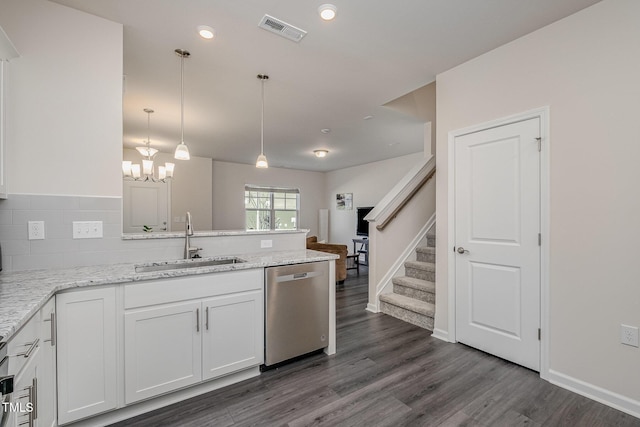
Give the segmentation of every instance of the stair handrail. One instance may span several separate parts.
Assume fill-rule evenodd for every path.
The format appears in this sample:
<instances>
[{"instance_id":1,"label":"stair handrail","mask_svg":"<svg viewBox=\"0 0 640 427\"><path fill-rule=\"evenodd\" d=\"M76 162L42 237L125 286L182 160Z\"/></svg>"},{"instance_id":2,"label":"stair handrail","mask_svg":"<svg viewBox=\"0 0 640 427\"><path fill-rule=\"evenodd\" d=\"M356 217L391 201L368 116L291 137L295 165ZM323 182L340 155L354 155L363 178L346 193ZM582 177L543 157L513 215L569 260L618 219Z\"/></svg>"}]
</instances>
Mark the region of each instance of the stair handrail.
<instances>
[{"instance_id":1,"label":"stair handrail","mask_svg":"<svg viewBox=\"0 0 640 427\"><path fill-rule=\"evenodd\" d=\"M430 155L412 168L407 173L381 200L368 215L364 218L366 221L375 223L377 230L381 231L391 222L418 191L428 181L435 175L436 169L435 156Z\"/></svg>"}]
</instances>

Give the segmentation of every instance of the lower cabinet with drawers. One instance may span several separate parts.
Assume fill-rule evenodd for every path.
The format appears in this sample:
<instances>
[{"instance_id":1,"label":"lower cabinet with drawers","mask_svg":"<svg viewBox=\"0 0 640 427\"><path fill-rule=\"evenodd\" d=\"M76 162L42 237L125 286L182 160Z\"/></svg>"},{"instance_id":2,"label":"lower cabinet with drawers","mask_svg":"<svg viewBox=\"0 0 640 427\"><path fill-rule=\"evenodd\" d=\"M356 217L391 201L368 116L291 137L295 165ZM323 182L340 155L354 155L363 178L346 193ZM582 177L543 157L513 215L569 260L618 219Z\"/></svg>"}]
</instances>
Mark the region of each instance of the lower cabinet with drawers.
<instances>
[{"instance_id":1,"label":"lower cabinet with drawers","mask_svg":"<svg viewBox=\"0 0 640 427\"><path fill-rule=\"evenodd\" d=\"M55 297L53 297L13 336L7 344L7 351L8 357L1 363L8 363L8 373L13 376L13 391L10 399L2 409L7 413L6 425L12 427L49 427L57 425L55 410L55 326Z\"/></svg>"}]
</instances>

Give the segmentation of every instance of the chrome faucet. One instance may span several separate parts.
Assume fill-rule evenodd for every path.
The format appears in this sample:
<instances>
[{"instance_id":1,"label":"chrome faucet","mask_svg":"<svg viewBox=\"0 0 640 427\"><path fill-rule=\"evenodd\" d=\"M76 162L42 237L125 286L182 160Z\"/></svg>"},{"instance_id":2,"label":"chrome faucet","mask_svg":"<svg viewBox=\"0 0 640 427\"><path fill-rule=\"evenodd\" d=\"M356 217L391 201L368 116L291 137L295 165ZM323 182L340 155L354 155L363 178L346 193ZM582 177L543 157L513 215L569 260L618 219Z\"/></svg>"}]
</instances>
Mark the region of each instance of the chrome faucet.
<instances>
[{"instance_id":1,"label":"chrome faucet","mask_svg":"<svg viewBox=\"0 0 640 427\"><path fill-rule=\"evenodd\" d=\"M190 212L186 212L185 238L184 259L199 258L197 252L203 248L196 247L190 247L190 236L193 236L193 230L191 216Z\"/></svg>"}]
</instances>

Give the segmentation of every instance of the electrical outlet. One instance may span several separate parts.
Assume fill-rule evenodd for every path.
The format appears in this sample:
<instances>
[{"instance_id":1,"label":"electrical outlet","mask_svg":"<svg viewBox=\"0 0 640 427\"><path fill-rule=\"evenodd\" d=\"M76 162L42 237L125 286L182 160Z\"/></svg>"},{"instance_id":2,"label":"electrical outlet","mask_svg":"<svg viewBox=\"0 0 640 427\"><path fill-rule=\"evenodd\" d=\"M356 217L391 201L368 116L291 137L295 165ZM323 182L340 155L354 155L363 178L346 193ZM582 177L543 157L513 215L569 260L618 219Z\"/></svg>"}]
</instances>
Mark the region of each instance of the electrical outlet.
<instances>
[{"instance_id":1,"label":"electrical outlet","mask_svg":"<svg viewBox=\"0 0 640 427\"><path fill-rule=\"evenodd\" d=\"M635 347L639 347L639 331L638 327L631 326L622 324L620 330L620 337L621 343L627 345Z\"/></svg>"},{"instance_id":2,"label":"electrical outlet","mask_svg":"<svg viewBox=\"0 0 640 427\"><path fill-rule=\"evenodd\" d=\"M44 221L28 221L28 240L40 240L45 239L45 230Z\"/></svg>"},{"instance_id":3,"label":"electrical outlet","mask_svg":"<svg viewBox=\"0 0 640 427\"><path fill-rule=\"evenodd\" d=\"M73 221L73 239L98 238L103 238L103 221Z\"/></svg>"},{"instance_id":4,"label":"electrical outlet","mask_svg":"<svg viewBox=\"0 0 640 427\"><path fill-rule=\"evenodd\" d=\"M273 245L273 241L271 240L261 240L261 248L271 248Z\"/></svg>"}]
</instances>

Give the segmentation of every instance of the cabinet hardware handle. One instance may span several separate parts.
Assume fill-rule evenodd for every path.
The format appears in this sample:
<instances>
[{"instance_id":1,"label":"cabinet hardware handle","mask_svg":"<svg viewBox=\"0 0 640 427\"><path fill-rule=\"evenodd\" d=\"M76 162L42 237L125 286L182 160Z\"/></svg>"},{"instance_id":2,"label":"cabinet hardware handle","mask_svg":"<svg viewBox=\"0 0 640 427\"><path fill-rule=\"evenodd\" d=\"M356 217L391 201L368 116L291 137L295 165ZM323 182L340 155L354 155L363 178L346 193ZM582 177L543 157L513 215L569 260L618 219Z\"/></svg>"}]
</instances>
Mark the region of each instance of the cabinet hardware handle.
<instances>
[{"instance_id":1,"label":"cabinet hardware handle","mask_svg":"<svg viewBox=\"0 0 640 427\"><path fill-rule=\"evenodd\" d=\"M206 329L208 332L209 328L209 307L206 307L205 311L206 315Z\"/></svg>"},{"instance_id":2,"label":"cabinet hardware handle","mask_svg":"<svg viewBox=\"0 0 640 427\"><path fill-rule=\"evenodd\" d=\"M25 344L27 345L30 345L29 349L25 352L24 353L20 353L16 356L23 356L26 358L28 358L37 346L40 340L38 339L36 339L33 343L29 344Z\"/></svg>"},{"instance_id":3,"label":"cabinet hardware handle","mask_svg":"<svg viewBox=\"0 0 640 427\"><path fill-rule=\"evenodd\" d=\"M51 337L52 338L43 340L43 342L49 342L51 346L55 346L56 344L56 339L55 334L56 336L55 325L55 314L56 313L52 312L49 319L44 319L44 322L50 322L51 333Z\"/></svg>"},{"instance_id":4,"label":"cabinet hardware handle","mask_svg":"<svg viewBox=\"0 0 640 427\"><path fill-rule=\"evenodd\" d=\"M37 377L34 377L32 381L32 388L33 394L32 398L33 410L32 408L33 419L37 419L38 415L38 386Z\"/></svg>"},{"instance_id":5,"label":"cabinet hardware handle","mask_svg":"<svg viewBox=\"0 0 640 427\"><path fill-rule=\"evenodd\" d=\"M199 317L200 317L199 311L200 311L198 307L196 310L196 331L199 332L200 330L200 321Z\"/></svg>"}]
</instances>

